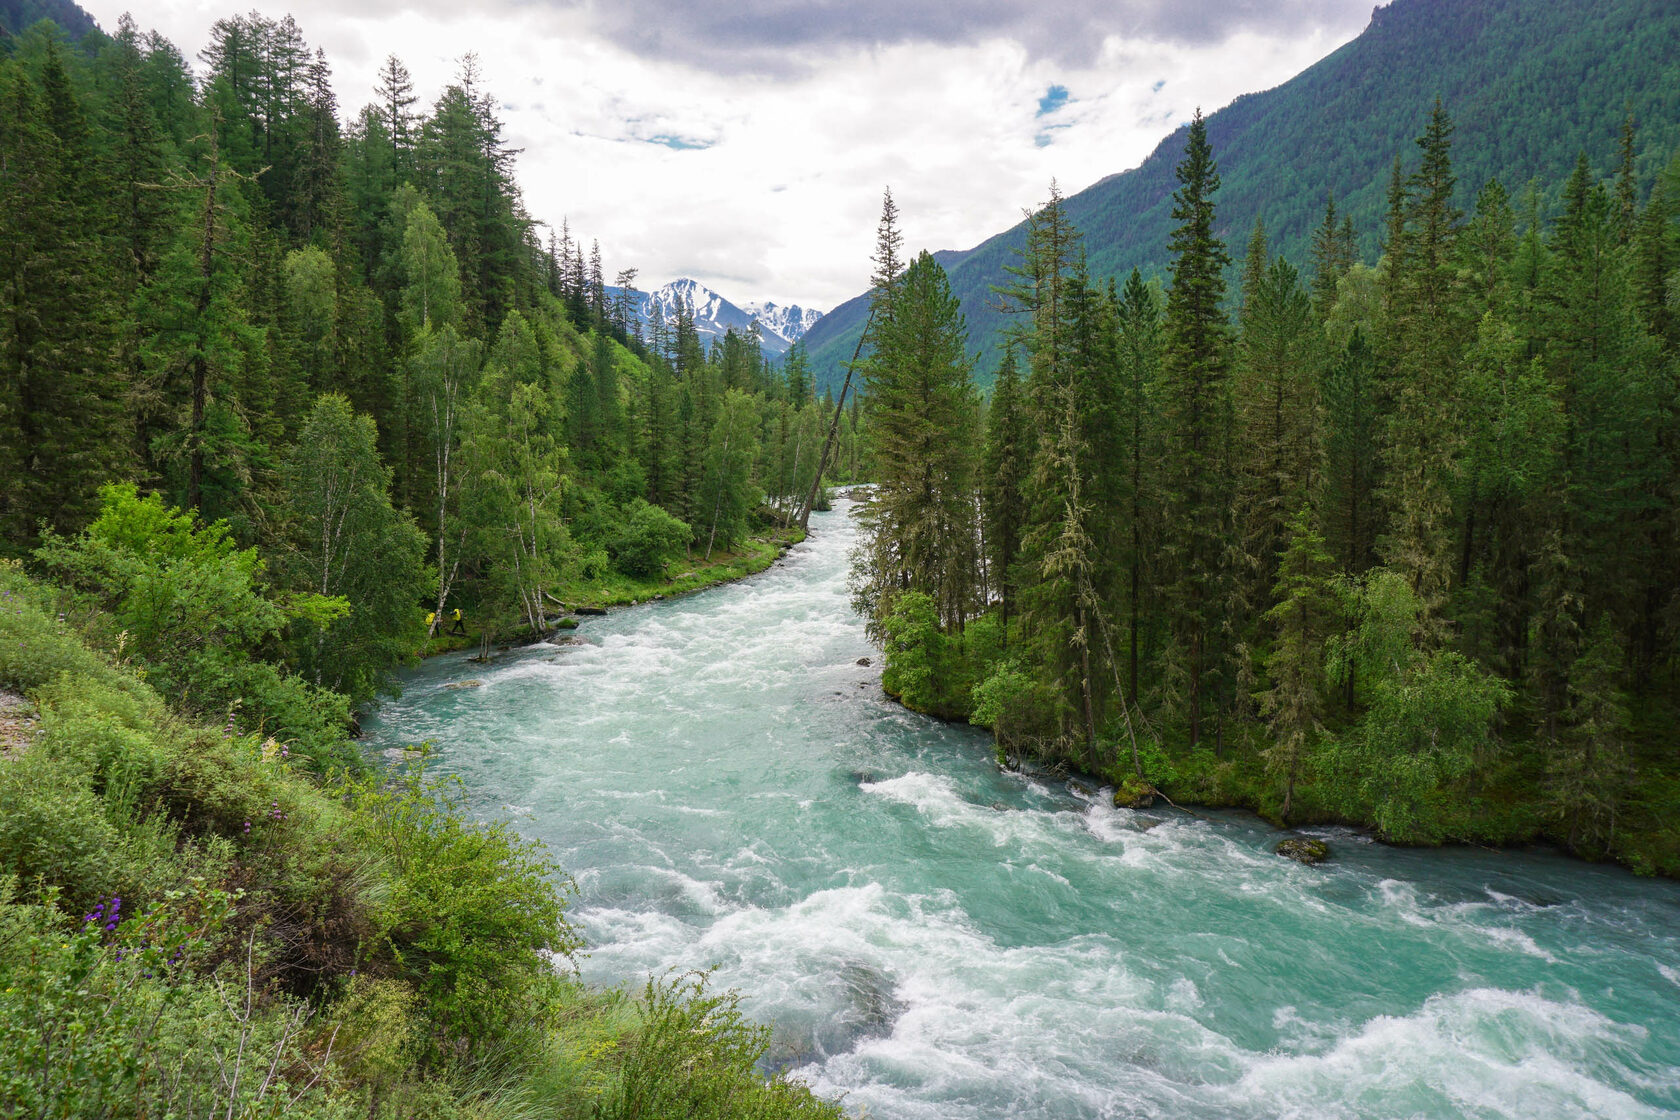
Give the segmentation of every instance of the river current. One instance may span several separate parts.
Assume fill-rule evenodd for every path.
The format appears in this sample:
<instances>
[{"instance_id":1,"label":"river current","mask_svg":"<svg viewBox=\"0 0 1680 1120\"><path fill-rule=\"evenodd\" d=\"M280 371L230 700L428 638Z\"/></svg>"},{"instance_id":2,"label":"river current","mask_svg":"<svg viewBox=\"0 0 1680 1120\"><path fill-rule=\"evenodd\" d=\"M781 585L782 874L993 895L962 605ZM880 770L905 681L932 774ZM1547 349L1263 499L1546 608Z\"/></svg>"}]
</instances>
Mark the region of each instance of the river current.
<instances>
[{"instance_id":1,"label":"river current","mask_svg":"<svg viewBox=\"0 0 1680 1120\"><path fill-rule=\"evenodd\" d=\"M1680 1116L1680 886L1546 855L1386 848L1347 830L1310 830L1331 844L1334 861L1314 869L1272 855L1279 833L1248 815L1116 811L1097 790L996 771L988 736L904 712L880 693L878 659L850 606L844 578L854 531L843 501L775 569L734 585L585 620L570 643L512 650L487 667L453 656L430 660L367 727L372 750L431 740L435 772L459 774L475 809L545 841L579 886L571 913L591 946L578 965L586 980L632 983L667 970L715 967L715 982L743 990L750 1013L775 1027L768 1062L879 1120L988 1117L1335 1118L1629 1118Z\"/></svg>"}]
</instances>

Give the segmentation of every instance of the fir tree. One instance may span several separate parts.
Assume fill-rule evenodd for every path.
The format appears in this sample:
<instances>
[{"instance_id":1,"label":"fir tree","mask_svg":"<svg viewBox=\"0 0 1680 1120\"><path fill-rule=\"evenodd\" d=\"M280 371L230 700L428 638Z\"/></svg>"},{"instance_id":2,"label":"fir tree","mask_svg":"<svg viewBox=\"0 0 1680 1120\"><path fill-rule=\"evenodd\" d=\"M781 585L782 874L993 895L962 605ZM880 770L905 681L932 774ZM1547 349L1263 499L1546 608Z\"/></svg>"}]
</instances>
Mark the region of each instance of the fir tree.
<instances>
[{"instance_id":1,"label":"fir tree","mask_svg":"<svg viewBox=\"0 0 1680 1120\"><path fill-rule=\"evenodd\" d=\"M1168 465L1166 482L1167 516L1165 547L1173 564L1170 593L1176 639L1184 657L1187 683L1186 714L1191 747L1200 744L1209 676L1223 671L1218 634L1229 536L1230 480L1224 473L1232 403L1229 379L1229 329L1221 307L1228 254L1214 232L1214 202L1219 179L1199 109L1190 126L1184 159L1178 167L1173 217L1178 222L1169 244L1174 262L1165 318L1162 409Z\"/></svg>"}]
</instances>

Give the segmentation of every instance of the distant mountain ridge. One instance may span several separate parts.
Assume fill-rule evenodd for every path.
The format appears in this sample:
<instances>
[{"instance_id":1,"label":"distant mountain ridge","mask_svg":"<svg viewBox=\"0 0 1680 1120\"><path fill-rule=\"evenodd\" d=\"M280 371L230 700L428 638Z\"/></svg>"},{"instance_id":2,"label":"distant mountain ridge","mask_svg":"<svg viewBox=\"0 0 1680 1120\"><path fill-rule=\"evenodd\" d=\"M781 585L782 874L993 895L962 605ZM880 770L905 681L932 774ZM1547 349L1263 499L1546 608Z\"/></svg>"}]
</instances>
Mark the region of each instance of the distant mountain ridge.
<instances>
[{"instance_id":1,"label":"distant mountain ridge","mask_svg":"<svg viewBox=\"0 0 1680 1120\"><path fill-rule=\"evenodd\" d=\"M656 316L672 322L680 306L688 308L703 342L722 337L731 329L744 336L757 322L764 353L781 356L823 317L822 312L794 305L784 306L769 301L738 305L693 279L681 278L650 292L632 291L632 309L640 324L642 336L647 337ZM623 289L607 286L608 301L616 302Z\"/></svg>"},{"instance_id":2,"label":"distant mountain ridge","mask_svg":"<svg viewBox=\"0 0 1680 1120\"><path fill-rule=\"evenodd\" d=\"M1281 86L1241 97L1208 117L1208 132L1223 183L1216 197L1220 235L1239 261L1256 217L1263 218L1271 245L1306 272L1311 232L1321 219L1327 189L1358 226L1362 258L1375 260L1387 178L1395 154L1414 166L1417 138L1438 95L1457 125L1453 153L1459 206L1468 210L1485 180L1497 175L1516 198L1532 178L1554 199L1582 150L1601 174L1613 172L1623 111L1631 109L1639 126L1637 169L1646 185L1680 145L1680 4L1670 0L1395 0L1376 9L1364 33ZM1134 267L1166 278L1174 173L1186 139L1181 125L1140 166L1103 179L1065 200L1069 218L1083 233L1094 280L1121 279ZM968 250L935 252L965 309L980 383L990 385L1004 321L989 295L1025 237L1022 223ZM868 301L861 295L831 310L805 339L820 388L837 387L864 320Z\"/></svg>"},{"instance_id":3,"label":"distant mountain ridge","mask_svg":"<svg viewBox=\"0 0 1680 1120\"><path fill-rule=\"evenodd\" d=\"M0 0L0 43L25 31L39 20L46 19L55 22L72 41L79 41L86 36L99 30L97 22L91 15L71 0Z\"/></svg>"}]
</instances>

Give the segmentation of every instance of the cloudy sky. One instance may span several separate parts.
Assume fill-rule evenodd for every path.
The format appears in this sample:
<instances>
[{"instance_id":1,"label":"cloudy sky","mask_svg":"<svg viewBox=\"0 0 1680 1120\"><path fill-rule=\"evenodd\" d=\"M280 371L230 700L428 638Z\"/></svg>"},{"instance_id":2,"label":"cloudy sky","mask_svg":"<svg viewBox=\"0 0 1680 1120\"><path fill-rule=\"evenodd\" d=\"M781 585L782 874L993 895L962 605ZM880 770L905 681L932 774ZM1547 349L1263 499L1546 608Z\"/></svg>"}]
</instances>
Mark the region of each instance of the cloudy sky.
<instances>
[{"instance_id":1,"label":"cloudy sky","mask_svg":"<svg viewBox=\"0 0 1680 1120\"><path fill-rule=\"evenodd\" d=\"M389 52L404 60L427 104L451 80L465 51L476 51L519 157L519 175L532 216L599 240L608 271L636 266L642 288L690 275L738 302L767 299L825 309L865 288L882 188L893 189L910 249L967 248L1015 222L1056 177L1066 194L1136 164L1199 104L1210 112L1240 94L1277 85L1360 32L1374 0L483 0L371 0L351 7L326 0L297 0L266 15L294 14L311 45L326 48L346 116L369 101L379 65ZM203 0L158 0L134 11L140 26L158 29L194 58L214 20L244 6ZM84 0L84 5L109 31L127 4Z\"/></svg>"}]
</instances>

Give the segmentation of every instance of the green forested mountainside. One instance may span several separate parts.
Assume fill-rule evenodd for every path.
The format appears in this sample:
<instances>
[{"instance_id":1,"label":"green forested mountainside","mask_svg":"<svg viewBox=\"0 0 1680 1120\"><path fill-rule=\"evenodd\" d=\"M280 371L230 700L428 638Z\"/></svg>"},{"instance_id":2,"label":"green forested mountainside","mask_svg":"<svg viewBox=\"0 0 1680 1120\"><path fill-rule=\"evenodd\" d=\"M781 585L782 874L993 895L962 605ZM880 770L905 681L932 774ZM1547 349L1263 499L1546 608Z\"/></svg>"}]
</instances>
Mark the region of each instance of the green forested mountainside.
<instances>
[{"instance_id":1,"label":"green forested mountainside","mask_svg":"<svg viewBox=\"0 0 1680 1120\"><path fill-rule=\"evenodd\" d=\"M1485 182L1497 175L1514 199L1535 179L1552 202L1580 152L1598 169L1616 166L1619 127L1629 110L1640 128L1635 164L1647 183L1680 141L1680 7L1662 0L1392 0L1358 38L1276 89L1244 96L1207 117L1209 138L1221 154L1220 237L1239 246L1260 218L1274 247L1297 265L1305 262L1312 229L1322 217L1326 191L1355 223L1362 260L1376 260L1386 185L1393 156L1421 131L1434 98L1440 97L1457 124L1457 205L1467 208ZM1181 126L1138 167L1107 178L1065 199L1067 216L1084 235L1091 275L1101 282L1139 268L1146 278L1166 271L1174 165L1185 144ZM966 251L936 253L969 320L982 385L989 385L1000 356L997 343L1005 323L990 292L1025 239L1024 223ZM805 338L821 386L836 385L861 328L868 300L859 296L828 313Z\"/></svg>"},{"instance_id":2,"label":"green forested mountainside","mask_svg":"<svg viewBox=\"0 0 1680 1120\"><path fill-rule=\"evenodd\" d=\"M890 196L883 216L864 378L876 460L852 574L855 600L887 654L882 685L913 708L990 726L1001 763L1078 769L1115 783L1115 804L1140 807L1157 797L1250 807L1283 824L1348 820L1399 843L1555 841L1582 855L1680 875L1680 564L1680 155L1654 176L1641 176L1631 126L1608 176L1581 155L1549 205L1517 203L1495 178L1458 207L1459 140L1439 101L1415 141L1396 151L1382 221L1384 254L1374 267L1358 261L1353 228L1325 206L1304 271L1256 230L1240 246L1225 241L1217 152L1198 113L1174 173L1170 281L1163 290L1134 269L1120 286L1094 279L1070 209L1052 188L997 294L1022 325L987 410L982 442L964 320L942 268L925 252L904 268Z\"/></svg>"},{"instance_id":3,"label":"green forested mountainside","mask_svg":"<svg viewBox=\"0 0 1680 1120\"><path fill-rule=\"evenodd\" d=\"M14 36L41 20L50 20L74 40L79 40L97 30L97 24L90 15L72 0L0 0L0 53L5 53Z\"/></svg>"}]
</instances>

